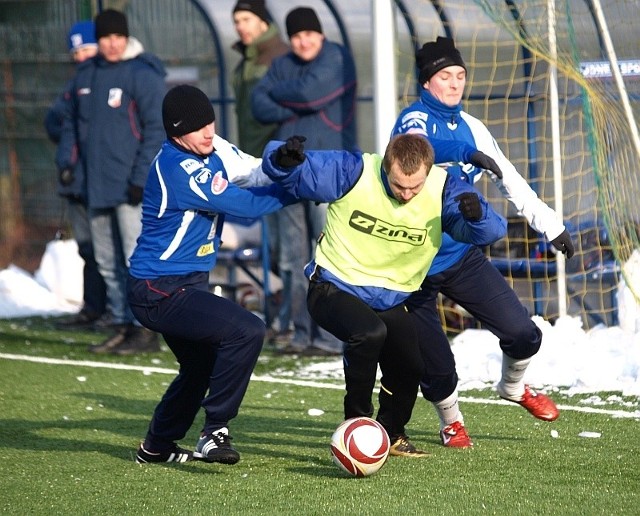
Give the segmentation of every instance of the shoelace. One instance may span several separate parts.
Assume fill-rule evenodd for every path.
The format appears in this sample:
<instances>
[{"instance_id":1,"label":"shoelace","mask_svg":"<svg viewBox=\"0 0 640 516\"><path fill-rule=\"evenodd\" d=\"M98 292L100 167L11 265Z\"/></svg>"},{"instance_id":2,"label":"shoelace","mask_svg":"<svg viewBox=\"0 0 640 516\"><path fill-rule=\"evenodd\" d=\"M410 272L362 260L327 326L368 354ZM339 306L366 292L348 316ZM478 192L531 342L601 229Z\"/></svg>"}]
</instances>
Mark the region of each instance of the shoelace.
<instances>
[{"instance_id":1,"label":"shoelace","mask_svg":"<svg viewBox=\"0 0 640 516\"><path fill-rule=\"evenodd\" d=\"M399 437L397 441L396 442L396 448L402 448L407 450L411 450L412 446L406 437Z\"/></svg>"},{"instance_id":2,"label":"shoelace","mask_svg":"<svg viewBox=\"0 0 640 516\"><path fill-rule=\"evenodd\" d=\"M227 434L221 433L213 433L215 434L211 434L211 438L218 447L227 446L229 446L232 439L232 437Z\"/></svg>"}]
</instances>

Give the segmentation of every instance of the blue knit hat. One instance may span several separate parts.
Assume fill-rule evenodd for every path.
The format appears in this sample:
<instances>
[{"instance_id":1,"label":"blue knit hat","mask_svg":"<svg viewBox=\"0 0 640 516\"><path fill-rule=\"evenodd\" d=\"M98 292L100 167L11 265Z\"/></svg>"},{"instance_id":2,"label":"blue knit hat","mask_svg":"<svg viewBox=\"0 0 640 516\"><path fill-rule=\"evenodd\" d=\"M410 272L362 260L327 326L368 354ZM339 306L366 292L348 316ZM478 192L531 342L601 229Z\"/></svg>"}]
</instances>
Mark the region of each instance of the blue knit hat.
<instances>
[{"instance_id":1,"label":"blue knit hat","mask_svg":"<svg viewBox=\"0 0 640 516\"><path fill-rule=\"evenodd\" d=\"M89 46L97 46L97 42L95 36L95 29L94 22L90 20L85 21L81 21L74 24L69 31L68 36L68 42L69 50L73 52L79 49Z\"/></svg>"}]
</instances>

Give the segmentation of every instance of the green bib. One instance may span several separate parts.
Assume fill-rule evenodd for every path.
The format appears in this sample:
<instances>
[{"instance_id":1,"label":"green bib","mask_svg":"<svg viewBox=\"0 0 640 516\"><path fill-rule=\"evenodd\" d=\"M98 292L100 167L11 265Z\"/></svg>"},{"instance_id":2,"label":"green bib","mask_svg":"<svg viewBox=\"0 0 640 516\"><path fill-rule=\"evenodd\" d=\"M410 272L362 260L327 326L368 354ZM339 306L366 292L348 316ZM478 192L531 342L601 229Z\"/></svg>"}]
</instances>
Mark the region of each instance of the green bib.
<instances>
[{"instance_id":1,"label":"green bib","mask_svg":"<svg viewBox=\"0 0 640 516\"><path fill-rule=\"evenodd\" d=\"M441 214L442 208L442 194L447 172L438 167L432 167L419 194L404 204L387 195L381 176L382 156L374 154L363 154L364 170L356 185L345 196L329 205L324 234L316 249L316 263L347 283L356 286L375 286L403 292L413 292L419 288L441 244L442 234Z\"/></svg>"}]
</instances>

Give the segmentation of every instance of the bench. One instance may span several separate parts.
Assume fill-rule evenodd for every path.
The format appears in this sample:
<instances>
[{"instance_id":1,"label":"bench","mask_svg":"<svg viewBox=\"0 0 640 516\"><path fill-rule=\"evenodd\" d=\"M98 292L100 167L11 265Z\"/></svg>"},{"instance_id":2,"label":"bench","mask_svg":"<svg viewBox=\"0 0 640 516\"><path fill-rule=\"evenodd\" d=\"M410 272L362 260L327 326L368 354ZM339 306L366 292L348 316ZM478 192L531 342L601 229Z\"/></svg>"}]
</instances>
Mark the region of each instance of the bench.
<instances>
[{"instance_id":1,"label":"bench","mask_svg":"<svg viewBox=\"0 0 640 516\"><path fill-rule=\"evenodd\" d=\"M542 281L557 275L557 262L548 251L551 245L542 238L534 236L535 240L527 246L533 256L528 258L520 257L489 257L490 261L504 276L521 279L529 279L533 282L534 310L536 315L544 315L542 296ZM617 300L615 287L620 279L621 273L621 265L608 254L603 252L604 260L599 256L587 260L575 261L567 260L566 273L567 294L573 297L579 296L572 285L581 282L605 284L611 286L610 301L613 312L612 321L614 325L618 324L617 313ZM605 229L597 226L590 221L575 229L567 225L572 234L573 239L577 251L608 242L608 236ZM596 324L606 324L605 319L582 298L579 303ZM590 235L590 231L594 233L597 239L586 245L584 235ZM524 221L517 218L515 224L521 225ZM573 264L580 264L585 266L579 270Z\"/></svg>"}]
</instances>

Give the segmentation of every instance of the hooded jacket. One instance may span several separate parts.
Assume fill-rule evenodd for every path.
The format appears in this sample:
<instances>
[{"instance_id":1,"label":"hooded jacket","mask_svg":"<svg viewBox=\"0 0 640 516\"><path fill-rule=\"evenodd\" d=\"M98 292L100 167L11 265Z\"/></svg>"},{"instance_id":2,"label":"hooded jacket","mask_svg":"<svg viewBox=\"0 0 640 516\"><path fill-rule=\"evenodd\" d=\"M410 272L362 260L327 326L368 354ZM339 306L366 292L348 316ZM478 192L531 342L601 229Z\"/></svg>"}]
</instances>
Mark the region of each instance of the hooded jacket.
<instances>
[{"instance_id":1,"label":"hooded jacket","mask_svg":"<svg viewBox=\"0 0 640 516\"><path fill-rule=\"evenodd\" d=\"M114 63L109 62L99 55L78 65L76 75L72 81L70 92L70 115L64 121L56 157L56 163L59 169L72 168L79 180L84 179L84 190L89 208L97 209L114 207L127 202L129 185L144 187L151 162L158 151L165 137L162 121L162 100L165 94L164 67L160 60L152 54L144 52L131 58Z\"/></svg>"}]
</instances>

